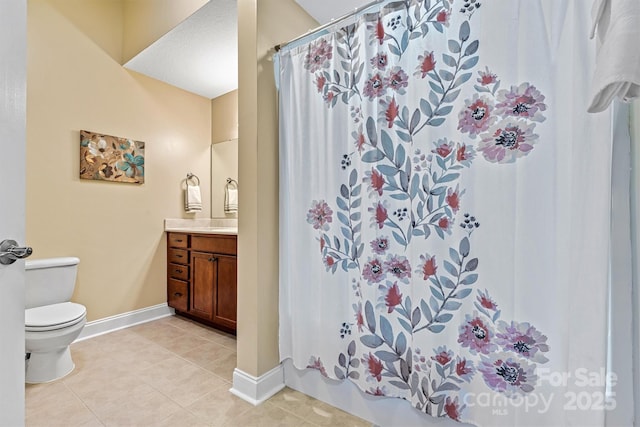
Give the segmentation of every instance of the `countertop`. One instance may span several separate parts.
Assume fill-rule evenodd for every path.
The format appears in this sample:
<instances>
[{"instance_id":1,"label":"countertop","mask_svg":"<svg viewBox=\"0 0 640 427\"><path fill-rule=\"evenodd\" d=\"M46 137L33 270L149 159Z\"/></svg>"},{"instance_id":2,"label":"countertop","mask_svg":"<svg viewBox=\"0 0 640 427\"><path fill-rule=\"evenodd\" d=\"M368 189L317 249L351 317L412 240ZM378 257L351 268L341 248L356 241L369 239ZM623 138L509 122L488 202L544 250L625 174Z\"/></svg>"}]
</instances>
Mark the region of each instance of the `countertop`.
<instances>
[{"instance_id":1,"label":"countertop","mask_svg":"<svg viewBox=\"0 0 640 427\"><path fill-rule=\"evenodd\" d=\"M237 235L238 231L237 224L237 219L217 219L165 219L164 226L165 232L197 233L202 234L212 234L233 235Z\"/></svg>"}]
</instances>

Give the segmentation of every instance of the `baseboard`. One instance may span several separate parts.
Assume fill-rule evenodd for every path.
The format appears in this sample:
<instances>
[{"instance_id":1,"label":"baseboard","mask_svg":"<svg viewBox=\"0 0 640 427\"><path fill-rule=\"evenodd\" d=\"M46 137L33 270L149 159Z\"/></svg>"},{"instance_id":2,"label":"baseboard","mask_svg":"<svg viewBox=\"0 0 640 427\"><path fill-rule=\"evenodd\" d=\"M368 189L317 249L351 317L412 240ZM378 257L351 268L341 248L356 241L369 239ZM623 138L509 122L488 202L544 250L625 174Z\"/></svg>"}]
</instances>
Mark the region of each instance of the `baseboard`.
<instances>
[{"instance_id":1,"label":"baseboard","mask_svg":"<svg viewBox=\"0 0 640 427\"><path fill-rule=\"evenodd\" d=\"M259 377L255 377L244 372L236 368L233 374L233 385L230 392L240 398L254 405L259 405L281 390L285 387L284 380L284 371L282 365L279 365Z\"/></svg>"},{"instance_id":2,"label":"baseboard","mask_svg":"<svg viewBox=\"0 0 640 427\"><path fill-rule=\"evenodd\" d=\"M76 342L91 338L108 333L139 324L144 323L174 314L174 310L165 303L112 316L105 318L87 322Z\"/></svg>"}]
</instances>

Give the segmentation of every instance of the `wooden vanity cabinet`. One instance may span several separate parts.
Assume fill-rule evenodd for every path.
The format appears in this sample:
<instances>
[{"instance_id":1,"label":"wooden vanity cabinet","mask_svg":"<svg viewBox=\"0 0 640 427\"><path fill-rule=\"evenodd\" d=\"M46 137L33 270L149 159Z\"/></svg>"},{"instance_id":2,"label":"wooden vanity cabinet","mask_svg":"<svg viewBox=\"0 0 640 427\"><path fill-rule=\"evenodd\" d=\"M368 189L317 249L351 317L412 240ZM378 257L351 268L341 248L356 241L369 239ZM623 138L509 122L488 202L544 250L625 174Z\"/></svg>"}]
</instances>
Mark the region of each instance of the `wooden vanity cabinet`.
<instances>
[{"instance_id":1,"label":"wooden vanity cabinet","mask_svg":"<svg viewBox=\"0 0 640 427\"><path fill-rule=\"evenodd\" d=\"M168 303L179 314L232 333L236 332L237 292L237 236L175 233L169 232L167 239L167 275Z\"/></svg>"}]
</instances>

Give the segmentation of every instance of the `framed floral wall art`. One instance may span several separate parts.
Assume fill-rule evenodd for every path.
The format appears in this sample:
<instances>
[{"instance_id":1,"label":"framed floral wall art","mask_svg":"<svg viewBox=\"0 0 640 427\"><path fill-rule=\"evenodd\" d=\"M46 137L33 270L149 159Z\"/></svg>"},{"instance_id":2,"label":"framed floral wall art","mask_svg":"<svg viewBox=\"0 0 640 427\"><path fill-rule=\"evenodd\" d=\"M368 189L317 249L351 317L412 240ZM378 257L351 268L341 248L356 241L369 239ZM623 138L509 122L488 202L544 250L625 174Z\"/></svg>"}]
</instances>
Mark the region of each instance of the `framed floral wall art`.
<instances>
[{"instance_id":1,"label":"framed floral wall art","mask_svg":"<svg viewBox=\"0 0 640 427\"><path fill-rule=\"evenodd\" d=\"M140 184L144 184L144 158L145 142L136 141L126 138L112 136L81 130L80 135L80 179L101 180Z\"/></svg>"}]
</instances>

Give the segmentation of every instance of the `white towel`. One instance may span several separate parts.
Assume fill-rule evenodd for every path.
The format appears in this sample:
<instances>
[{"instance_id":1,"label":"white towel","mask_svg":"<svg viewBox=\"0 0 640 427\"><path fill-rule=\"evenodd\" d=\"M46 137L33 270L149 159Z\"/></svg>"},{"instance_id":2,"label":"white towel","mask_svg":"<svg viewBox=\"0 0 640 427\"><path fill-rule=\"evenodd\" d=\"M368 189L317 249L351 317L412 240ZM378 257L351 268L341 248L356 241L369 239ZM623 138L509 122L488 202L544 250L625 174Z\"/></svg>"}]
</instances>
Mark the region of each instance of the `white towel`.
<instances>
[{"instance_id":1,"label":"white towel","mask_svg":"<svg viewBox=\"0 0 640 427\"><path fill-rule=\"evenodd\" d=\"M235 188L230 188L227 185L225 192L225 202L224 209L225 213L236 213L238 210L238 190Z\"/></svg>"},{"instance_id":2,"label":"white towel","mask_svg":"<svg viewBox=\"0 0 640 427\"><path fill-rule=\"evenodd\" d=\"M627 102L640 96L640 49L638 45L640 41L640 0L596 0L592 7L593 23L591 37L597 32L599 41L596 56L596 66L592 82L591 93L591 104L587 110L592 113L603 111L607 108L615 97Z\"/></svg>"},{"instance_id":3,"label":"white towel","mask_svg":"<svg viewBox=\"0 0 640 427\"><path fill-rule=\"evenodd\" d=\"M200 187L196 185L187 185L185 192L185 211L188 213L197 212L202 210L202 205Z\"/></svg>"}]
</instances>

